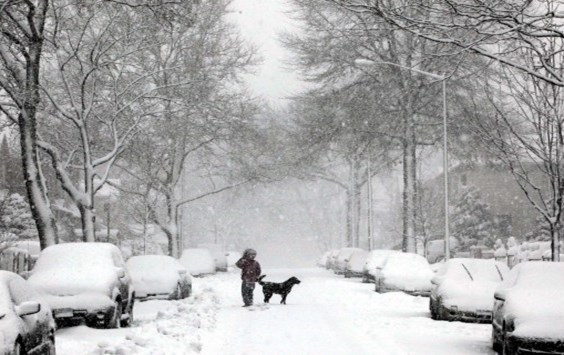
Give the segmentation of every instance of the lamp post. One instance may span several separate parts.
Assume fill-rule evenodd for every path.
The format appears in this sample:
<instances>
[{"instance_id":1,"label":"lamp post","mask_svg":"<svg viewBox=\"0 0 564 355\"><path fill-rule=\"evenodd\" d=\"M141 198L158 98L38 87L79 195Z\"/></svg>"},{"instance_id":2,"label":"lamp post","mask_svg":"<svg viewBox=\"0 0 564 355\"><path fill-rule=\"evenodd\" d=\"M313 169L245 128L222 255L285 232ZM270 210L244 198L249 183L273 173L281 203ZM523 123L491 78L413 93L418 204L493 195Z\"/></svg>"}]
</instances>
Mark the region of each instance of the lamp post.
<instances>
[{"instance_id":1,"label":"lamp post","mask_svg":"<svg viewBox=\"0 0 564 355\"><path fill-rule=\"evenodd\" d=\"M379 62L366 59L355 59L355 64L366 66L377 65L381 64L394 66L402 69L407 70L434 78L442 81L443 113L443 162L444 184L444 227L445 259L450 259L449 211L448 190L448 151L447 128L447 112L446 89L446 81L447 77L439 74L432 73L414 68L407 67L396 63L383 61Z\"/></svg>"},{"instance_id":2,"label":"lamp post","mask_svg":"<svg viewBox=\"0 0 564 355\"><path fill-rule=\"evenodd\" d=\"M367 163L368 195L368 233L368 249L370 252L373 248L373 205L372 196L373 198L372 189L371 163L371 158L369 155Z\"/></svg>"}]
</instances>

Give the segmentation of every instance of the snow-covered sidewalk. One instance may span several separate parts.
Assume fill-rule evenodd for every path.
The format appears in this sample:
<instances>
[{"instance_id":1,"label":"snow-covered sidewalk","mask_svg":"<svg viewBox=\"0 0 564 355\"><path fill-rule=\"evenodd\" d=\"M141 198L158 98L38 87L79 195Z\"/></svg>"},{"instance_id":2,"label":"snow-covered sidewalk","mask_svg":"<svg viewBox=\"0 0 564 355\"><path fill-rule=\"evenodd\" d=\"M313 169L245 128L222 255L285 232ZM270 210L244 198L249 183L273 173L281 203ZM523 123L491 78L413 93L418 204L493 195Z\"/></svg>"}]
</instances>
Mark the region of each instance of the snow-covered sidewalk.
<instances>
[{"instance_id":1,"label":"snow-covered sidewalk","mask_svg":"<svg viewBox=\"0 0 564 355\"><path fill-rule=\"evenodd\" d=\"M113 330L93 329L82 326L58 330L56 337L58 354L202 354L206 355L255 354L487 354L493 354L490 343L491 325L432 321L428 311L428 298L414 297L400 293L379 294L374 292L372 285L361 283L359 279L345 279L322 269L289 269L285 270L265 270L267 281L281 282L295 275L303 281L294 287L285 306L279 304L280 296L274 294L269 305L262 304L262 291L259 285L255 290L255 307L243 309L240 293L240 279L238 273L226 273L194 280L194 295L184 301L150 301L136 303L134 325L130 328Z\"/></svg>"}]
</instances>

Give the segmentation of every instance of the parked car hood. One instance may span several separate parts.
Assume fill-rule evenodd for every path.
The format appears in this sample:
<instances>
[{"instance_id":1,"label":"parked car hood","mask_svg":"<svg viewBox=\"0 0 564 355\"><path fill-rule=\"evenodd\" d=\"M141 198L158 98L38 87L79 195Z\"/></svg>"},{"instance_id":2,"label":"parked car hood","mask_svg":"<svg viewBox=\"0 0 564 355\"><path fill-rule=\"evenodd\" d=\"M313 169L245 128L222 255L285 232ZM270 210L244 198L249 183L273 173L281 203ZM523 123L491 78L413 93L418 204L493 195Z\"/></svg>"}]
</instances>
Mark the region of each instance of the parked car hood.
<instances>
[{"instance_id":1,"label":"parked car hood","mask_svg":"<svg viewBox=\"0 0 564 355\"><path fill-rule=\"evenodd\" d=\"M439 296L441 297L445 306L457 306L459 310L472 312L479 310L486 310L491 311L493 307L493 296L496 289L499 285L499 283L488 281L475 281L461 282L458 280L453 280L449 279L444 281L439 287L438 292Z\"/></svg>"},{"instance_id":2,"label":"parked car hood","mask_svg":"<svg viewBox=\"0 0 564 355\"><path fill-rule=\"evenodd\" d=\"M525 337L559 339L564 339L564 298L561 293L561 287L556 287L552 289L524 289L518 288L506 293L505 306L505 314L507 318L514 319L515 328L514 335Z\"/></svg>"}]
</instances>

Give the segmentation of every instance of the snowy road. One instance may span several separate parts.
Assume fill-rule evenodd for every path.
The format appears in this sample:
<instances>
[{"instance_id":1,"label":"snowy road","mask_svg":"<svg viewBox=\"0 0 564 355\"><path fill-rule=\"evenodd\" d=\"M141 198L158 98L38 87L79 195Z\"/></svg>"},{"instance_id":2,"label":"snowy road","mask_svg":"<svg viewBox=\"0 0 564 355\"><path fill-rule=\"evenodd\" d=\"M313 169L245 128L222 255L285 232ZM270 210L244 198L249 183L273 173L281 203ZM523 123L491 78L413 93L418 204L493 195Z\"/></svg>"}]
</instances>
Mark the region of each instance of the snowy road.
<instances>
[{"instance_id":1,"label":"snowy road","mask_svg":"<svg viewBox=\"0 0 564 355\"><path fill-rule=\"evenodd\" d=\"M281 298L275 294L270 305L261 305L262 294L260 285L255 291L255 301L260 304L250 309L241 307L239 276L234 272L195 280L195 295L186 301L153 301L140 303L136 306L134 327L128 329L108 330L97 330L81 327L63 329L57 332L57 349L60 354L182 354L200 353L204 355L229 354L443 354L493 354L490 345L491 325L484 325L434 321L429 318L427 298L414 297L399 293L379 294L374 292L371 285L363 284L357 279L345 279L324 270L314 269L294 269L290 270L265 270L268 281L282 281L291 276L296 276L302 280L288 297L286 306L277 304Z\"/></svg>"}]
</instances>

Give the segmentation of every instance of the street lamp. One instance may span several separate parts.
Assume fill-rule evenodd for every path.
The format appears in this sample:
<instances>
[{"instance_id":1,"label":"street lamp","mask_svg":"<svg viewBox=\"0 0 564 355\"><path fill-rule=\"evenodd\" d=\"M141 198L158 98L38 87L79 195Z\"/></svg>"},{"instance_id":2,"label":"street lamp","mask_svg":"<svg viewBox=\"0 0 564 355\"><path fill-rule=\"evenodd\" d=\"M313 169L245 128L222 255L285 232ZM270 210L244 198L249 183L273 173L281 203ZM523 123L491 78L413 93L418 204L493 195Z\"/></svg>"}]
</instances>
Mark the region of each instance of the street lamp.
<instances>
[{"instance_id":1,"label":"street lamp","mask_svg":"<svg viewBox=\"0 0 564 355\"><path fill-rule=\"evenodd\" d=\"M448 197L448 157L447 124L447 112L446 89L446 76L441 75L420 70L415 68L407 67L396 63L383 61L379 62L366 59L356 59L355 64L364 66L384 64L385 65L390 65L431 77L442 81L443 111L443 161L444 183L444 209L445 255L445 259L449 260L450 256L449 215L448 210L449 206Z\"/></svg>"}]
</instances>

